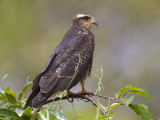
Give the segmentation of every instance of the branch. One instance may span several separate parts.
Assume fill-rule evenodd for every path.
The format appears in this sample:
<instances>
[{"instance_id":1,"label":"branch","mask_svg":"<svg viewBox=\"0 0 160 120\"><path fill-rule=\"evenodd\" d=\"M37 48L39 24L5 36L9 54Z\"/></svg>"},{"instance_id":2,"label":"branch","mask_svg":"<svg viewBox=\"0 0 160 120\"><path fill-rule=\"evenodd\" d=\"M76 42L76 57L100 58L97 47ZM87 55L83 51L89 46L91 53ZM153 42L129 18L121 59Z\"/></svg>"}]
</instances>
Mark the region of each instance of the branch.
<instances>
[{"instance_id":1,"label":"branch","mask_svg":"<svg viewBox=\"0 0 160 120\"><path fill-rule=\"evenodd\" d=\"M114 100L116 99L111 97L99 95L94 94L93 96L96 96L102 98L111 100L117 103L119 102L116 100Z\"/></svg>"},{"instance_id":2,"label":"branch","mask_svg":"<svg viewBox=\"0 0 160 120\"><path fill-rule=\"evenodd\" d=\"M97 107L97 102L91 99L90 97L86 96L85 96L87 100L91 102L93 105ZM101 107L101 111L104 116L106 115L106 114L105 110Z\"/></svg>"},{"instance_id":3,"label":"branch","mask_svg":"<svg viewBox=\"0 0 160 120\"><path fill-rule=\"evenodd\" d=\"M106 99L109 99L117 103L117 101L113 98L106 96L99 95L93 94L87 94L87 93L79 95L81 94L77 93L73 93L68 95L70 96L68 97L69 96L65 97L67 96L61 97L63 98L58 97L51 99L47 100L43 105L44 105L51 102L61 100L66 100L66 98L69 102L73 102L73 99L79 99L80 97L80 99L85 101L86 102L90 102L95 106L97 107L97 102L90 98L93 96L95 96ZM101 111L104 116L106 115L106 114L105 110L101 107ZM72 100L69 100L70 97Z\"/></svg>"}]
</instances>

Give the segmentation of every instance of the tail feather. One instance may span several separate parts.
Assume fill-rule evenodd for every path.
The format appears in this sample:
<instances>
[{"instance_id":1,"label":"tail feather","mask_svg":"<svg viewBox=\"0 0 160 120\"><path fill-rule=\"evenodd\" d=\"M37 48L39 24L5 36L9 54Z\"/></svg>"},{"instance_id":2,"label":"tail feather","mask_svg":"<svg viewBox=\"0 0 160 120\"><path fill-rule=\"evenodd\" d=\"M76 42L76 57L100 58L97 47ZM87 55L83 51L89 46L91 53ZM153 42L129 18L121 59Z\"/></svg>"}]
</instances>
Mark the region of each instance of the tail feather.
<instances>
[{"instance_id":1,"label":"tail feather","mask_svg":"<svg viewBox=\"0 0 160 120\"><path fill-rule=\"evenodd\" d=\"M29 106L35 108L39 108L44 105L44 104L47 100L47 99L53 95L54 93L55 92L51 93L53 92L49 93L45 94L46 93L42 93L41 94L40 89L36 89L38 90L34 90L29 97L24 108L27 108Z\"/></svg>"},{"instance_id":2,"label":"tail feather","mask_svg":"<svg viewBox=\"0 0 160 120\"><path fill-rule=\"evenodd\" d=\"M45 102L46 100L47 102L48 96L46 96L39 92L33 99L26 104L25 108L28 106L35 108L40 108Z\"/></svg>"},{"instance_id":3,"label":"tail feather","mask_svg":"<svg viewBox=\"0 0 160 120\"><path fill-rule=\"evenodd\" d=\"M32 107L32 100L33 100L36 95L37 97L38 92L39 94L40 88L39 88L33 91L32 92L30 96L28 98L26 104L24 108L27 108L28 106Z\"/></svg>"}]
</instances>

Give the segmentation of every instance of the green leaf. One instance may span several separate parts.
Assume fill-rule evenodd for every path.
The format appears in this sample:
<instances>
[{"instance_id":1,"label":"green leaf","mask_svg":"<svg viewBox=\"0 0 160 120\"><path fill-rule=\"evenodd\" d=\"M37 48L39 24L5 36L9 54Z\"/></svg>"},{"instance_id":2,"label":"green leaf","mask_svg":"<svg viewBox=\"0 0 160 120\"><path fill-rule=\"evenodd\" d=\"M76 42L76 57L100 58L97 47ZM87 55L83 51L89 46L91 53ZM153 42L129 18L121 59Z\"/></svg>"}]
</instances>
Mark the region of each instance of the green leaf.
<instances>
[{"instance_id":1,"label":"green leaf","mask_svg":"<svg viewBox=\"0 0 160 120\"><path fill-rule=\"evenodd\" d=\"M146 105L142 104L138 104L136 105L130 104L129 107L139 115L141 115L143 119L144 120L153 120L152 116L148 110L148 107Z\"/></svg>"},{"instance_id":2,"label":"green leaf","mask_svg":"<svg viewBox=\"0 0 160 120\"><path fill-rule=\"evenodd\" d=\"M17 119L17 120L40 120L35 118L35 119L34 118L33 116L27 117L29 116L23 116L19 119Z\"/></svg>"},{"instance_id":3,"label":"green leaf","mask_svg":"<svg viewBox=\"0 0 160 120\"><path fill-rule=\"evenodd\" d=\"M114 115L115 115L114 111L112 111L110 112L105 116L109 118L110 117Z\"/></svg>"},{"instance_id":4,"label":"green leaf","mask_svg":"<svg viewBox=\"0 0 160 120\"><path fill-rule=\"evenodd\" d=\"M7 100L6 96L0 96L0 101L3 101Z\"/></svg>"},{"instance_id":5,"label":"green leaf","mask_svg":"<svg viewBox=\"0 0 160 120\"><path fill-rule=\"evenodd\" d=\"M22 115L23 116L31 116L31 113L32 109L29 105L24 111Z\"/></svg>"},{"instance_id":6,"label":"green leaf","mask_svg":"<svg viewBox=\"0 0 160 120\"><path fill-rule=\"evenodd\" d=\"M18 100L20 101L24 93L26 92L27 88L31 86L32 84L32 82L27 82L27 84L26 84L18 95Z\"/></svg>"},{"instance_id":7,"label":"green leaf","mask_svg":"<svg viewBox=\"0 0 160 120\"><path fill-rule=\"evenodd\" d=\"M20 108L18 108L14 111L19 115L17 116L21 117L24 111L24 109Z\"/></svg>"},{"instance_id":8,"label":"green leaf","mask_svg":"<svg viewBox=\"0 0 160 120\"><path fill-rule=\"evenodd\" d=\"M109 107L109 111L110 110L116 106L120 105L120 103L114 103Z\"/></svg>"},{"instance_id":9,"label":"green leaf","mask_svg":"<svg viewBox=\"0 0 160 120\"><path fill-rule=\"evenodd\" d=\"M153 120L153 119L150 113L147 109L141 108L140 111L141 115L143 119L144 120Z\"/></svg>"},{"instance_id":10,"label":"green leaf","mask_svg":"<svg viewBox=\"0 0 160 120\"><path fill-rule=\"evenodd\" d=\"M107 118L113 117L113 115L115 115L114 111L110 111L106 116L103 116L98 119L101 120L107 120L105 119L109 120Z\"/></svg>"},{"instance_id":11,"label":"green leaf","mask_svg":"<svg viewBox=\"0 0 160 120\"><path fill-rule=\"evenodd\" d=\"M128 105L127 106L133 101L134 97L135 96L131 96L128 100L127 98L127 103Z\"/></svg>"},{"instance_id":12,"label":"green leaf","mask_svg":"<svg viewBox=\"0 0 160 120\"><path fill-rule=\"evenodd\" d=\"M10 87L8 86L7 86L4 91L5 93L4 94L10 103L15 104L16 102L16 93L12 91L10 91Z\"/></svg>"},{"instance_id":13,"label":"green leaf","mask_svg":"<svg viewBox=\"0 0 160 120\"><path fill-rule=\"evenodd\" d=\"M10 103L15 104L16 102L16 98L11 94L5 93L5 95Z\"/></svg>"},{"instance_id":14,"label":"green leaf","mask_svg":"<svg viewBox=\"0 0 160 120\"><path fill-rule=\"evenodd\" d=\"M26 120L38 120L38 118L34 118L32 115L29 119ZM22 120L23 120L23 119L22 118Z\"/></svg>"},{"instance_id":15,"label":"green leaf","mask_svg":"<svg viewBox=\"0 0 160 120\"><path fill-rule=\"evenodd\" d=\"M132 86L132 84L129 84L125 87L120 89L119 92L120 95L125 91L131 88Z\"/></svg>"},{"instance_id":16,"label":"green leaf","mask_svg":"<svg viewBox=\"0 0 160 120\"><path fill-rule=\"evenodd\" d=\"M149 100L152 101L151 95L145 90L140 88L138 88L134 87L130 89L129 92L130 93L132 93L140 95L145 97Z\"/></svg>"},{"instance_id":17,"label":"green leaf","mask_svg":"<svg viewBox=\"0 0 160 120\"><path fill-rule=\"evenodd\" d=\"M126 106L127 106L133 101L134 97L135 96L132 96L128 99L120 97L122 98L120 98L121 100L125 105Z\"/></svg>"},{"instance_id":18,"label":"green leaf","mask_svg":"<svg viewBox=\"0 0 160 120\"><path fill-rule=\"evenodd\" d=\"M136 104L141 107L141 108L148 109L148 106L144 104Z\"/></svg>"},{"instance_id":19,"label":"green leaf","mask_svg":"<svg viewBox=\"0 0 160 120\"><path fill-rule=\"evenodd\" d=\"M10 86L8 86L5 88L5 92L8 93L10 90Z\"/></svg>"},{"instance_id":20,"label":"green leaf","mask_svg":"<svg viewBox=\"0 0 160 120\"><path fill-rule=\"evenodd\" d=\"M12 91L9 91L8 94L10 94L15 97L13 98L16 98L16 93Z\"/></svg>"},{"instance_id":21,"label":"green leaf","mask_svg":"<svg viewBox=\"0 0 160 120\"><path fill-rule=\"evenodd\" d=\"M116 92L114 96L117 98L119 97L120 93L118 92Z\"/></svg>"},{"instance_id":22,"label":"green leaf","mask_svg":"<svg viewBox=\"0 0 160 120\"><path fill-rule=\"evenodd\" d=\"M13 118L18 117L17 113L14 112L14 111L6 109L0 108L0 116L9 117L13 117L11 118L15 117Z\"/></svg>"},{"instance_id":23,"label":"green leaf","mask_svg":"<svg viewBox=\"0 0 160 120\"><path fill-rule=\"evenodd\" d=\"M129 106L133 111L137 113L137 115L140 115L140 111L139 106L133 104L129 104Z\"/></svg>"},{"instance_id":24,"label":"green leaf","mask_svg":"<svg viewBox=\"0 0 160 120\"><path fill-rule=\"evenodd\" d=\"M39 112L37 113L39 114L41 119L44 120L55 120L55 116L51 114L48 110L42 110Z\"/></svg>"},{"instance_id":25,"label":"green leaf","mask_svg":"<svg viewBox=\"0 0 160 120\"><path fill-rule=\"evenodd\" d=\"M18 108L22 107L16 104L12 104L7 107L9 109L14 108Z\"/></svg>"},{"instance_id":26,"label":"green leaf","mask_svg":"<svg viewBox=\"0 0 160 120\"><path fill-rule=\"evenodd\" d=\"M26 109L18 108L15 110L19 117L23 117L26 116L30 117L31 115L31 113L32 109L29 105Z\"/></svg>"},{"instance_id":27,"label":"green leaf","mask_svg":"<svg viewBox=\"0 0 160 120\"><path fill-rule=\"evenodd\" d=\"M122 97L120 98L121 100L125 105L126 106L128 106L127 101L127 99L126 99Z\"/></svg>"},{"instance_id":28,"label":"green leaf","mask_svg":"<svg viewBox=\"0 0 160 120\"><path fill-rule=\"evenodd\" d=\"M61 120L67 120L65 114L64 115L63 111L59 110L49 110L49 112L55 116L57 118Z\"/></svg>"}]
</instances>

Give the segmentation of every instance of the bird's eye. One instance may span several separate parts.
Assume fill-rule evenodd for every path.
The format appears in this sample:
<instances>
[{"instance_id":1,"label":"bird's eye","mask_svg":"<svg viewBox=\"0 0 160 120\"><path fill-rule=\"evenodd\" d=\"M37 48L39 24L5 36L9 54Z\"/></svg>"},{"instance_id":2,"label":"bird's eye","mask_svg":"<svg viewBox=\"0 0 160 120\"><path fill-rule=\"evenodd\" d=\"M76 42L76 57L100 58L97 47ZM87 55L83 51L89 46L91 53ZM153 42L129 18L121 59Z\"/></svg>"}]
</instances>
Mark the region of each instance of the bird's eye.
<instances>
[{"instance_id":1,"label":"bird's eye","mask_svg":"<svg viewBox=\"0 0 160 120\"><path fill-rule=\"evenodd\" d=\"M86 16L82 19L87 20L91 18L87 16Z\"/></svg>"}]
</instances>

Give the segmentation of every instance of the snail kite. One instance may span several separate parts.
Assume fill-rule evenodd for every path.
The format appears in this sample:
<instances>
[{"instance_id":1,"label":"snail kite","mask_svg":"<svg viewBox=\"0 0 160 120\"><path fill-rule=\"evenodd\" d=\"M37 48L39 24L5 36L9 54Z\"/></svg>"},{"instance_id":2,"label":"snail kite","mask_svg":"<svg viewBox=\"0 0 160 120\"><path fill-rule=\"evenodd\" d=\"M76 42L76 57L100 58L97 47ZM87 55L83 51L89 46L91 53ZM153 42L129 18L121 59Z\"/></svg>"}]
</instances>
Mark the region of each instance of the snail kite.
<instances>
[{"instance_id":1,"label":"snail kite","mask_svg":"<svg viewBox=\"0 0 160 120\"><path fill-rule=\"evenodd\" d=\"M93 95L93 92L86 91L84 86L85 80L87 76L90 76L92 65L93 56L94 48L94 36L92 32L90 31L92 23L93 24L95 24L98 28L98 23L94 20L93 16L92 16L88 14L84 13L82 14L78 14L74 17L73 22L71 27L68 31L64 36L63 40L60 43L54 50L51 55L49 60L43 72L38 75L33 81L33 82L32 92L28 99L25 107L30 106L34 108L38 108L42 106L47 100L50 97L58 91L59 91L67 90L69 94L69 90L80 82L82 86L82 91L79 92L79 94L88 93L92 93Z\"/></svg>"}]
</instances>

